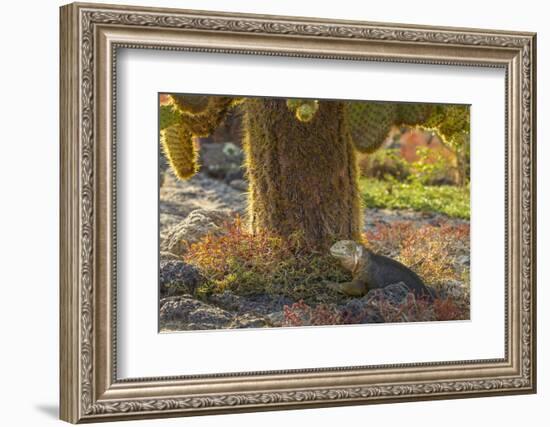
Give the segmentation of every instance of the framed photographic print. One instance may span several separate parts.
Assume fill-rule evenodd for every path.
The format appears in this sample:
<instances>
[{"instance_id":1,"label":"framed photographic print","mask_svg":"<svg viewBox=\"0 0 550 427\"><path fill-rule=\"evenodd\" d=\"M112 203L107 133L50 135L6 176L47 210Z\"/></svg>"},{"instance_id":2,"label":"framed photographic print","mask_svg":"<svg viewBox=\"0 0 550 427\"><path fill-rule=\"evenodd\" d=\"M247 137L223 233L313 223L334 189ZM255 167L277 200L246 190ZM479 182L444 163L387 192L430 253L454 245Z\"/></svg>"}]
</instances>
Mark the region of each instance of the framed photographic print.
<instances>
[{"instance_id":1,"label":"framed photographic print","mask_svg":"<svg viewBox=\"0 0 550 427\"><path fill-rule=\"evenodd\" d=\"M72 423L84 422L527 393L536 392L535 121L536 53L535 34L514 32L87 4L73 4L61 7L61 347L60 352L61 418Z\"/></svg>"}]
</instances>

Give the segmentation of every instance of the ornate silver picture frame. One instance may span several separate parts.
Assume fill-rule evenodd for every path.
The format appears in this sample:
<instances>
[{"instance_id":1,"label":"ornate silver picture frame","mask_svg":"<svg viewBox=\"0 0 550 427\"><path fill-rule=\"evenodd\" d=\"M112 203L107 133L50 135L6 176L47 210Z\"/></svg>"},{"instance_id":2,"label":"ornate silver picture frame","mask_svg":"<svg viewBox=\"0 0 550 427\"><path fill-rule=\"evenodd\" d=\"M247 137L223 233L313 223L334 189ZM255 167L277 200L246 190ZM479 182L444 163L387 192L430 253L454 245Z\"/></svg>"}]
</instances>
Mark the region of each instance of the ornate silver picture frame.
<instances>
[{"instance_id":1,"label":"ornate silver picture frame","mask_svg":"<svg viewBox=\"0 0 550 427\"><path fill-rule=\"evenodd\" d=\"M536 392L536 163L536 36L532 33L344 21L76 3L61 7L60 118L61 153L60 258L60 418L71 423L332 406L529 393ZM455 66L490 67L504 69L505 83L502 94L505 99L505 212L504 295L504 358L300 369L144 378L120 379L117 374L117 320L116 149L116 72L117 50L124 48L273 56Z\"/></svg>"}]
</instances>

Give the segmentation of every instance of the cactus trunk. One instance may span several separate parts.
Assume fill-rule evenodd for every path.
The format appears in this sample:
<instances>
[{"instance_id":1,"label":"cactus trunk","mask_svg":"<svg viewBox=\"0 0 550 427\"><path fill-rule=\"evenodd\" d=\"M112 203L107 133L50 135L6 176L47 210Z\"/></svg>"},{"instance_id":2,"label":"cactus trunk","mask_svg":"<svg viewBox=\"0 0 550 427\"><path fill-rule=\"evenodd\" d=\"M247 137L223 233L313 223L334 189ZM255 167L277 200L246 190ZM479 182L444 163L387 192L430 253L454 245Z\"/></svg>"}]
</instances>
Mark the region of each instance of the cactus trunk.
<instances>
[{"instance_id":1,"label":"cactus trunk","mask_svg":"<svg viewBox=\"0 0 550 427\"><path fill-rule=\"evenodd\" d=\"M318 250L326 250L335 240L348 239L358 240L360 236L361 219L355 151L347 126L343 104L339 102L320 102L318 110L311 120L304 123L297 121L283 99L250 99L245 103L244 146L247 156L247 173L250 184L249 197L249 217L252 231L266 230L285 237L296 236L305 247Z\"/></svg>"}]
</instances>

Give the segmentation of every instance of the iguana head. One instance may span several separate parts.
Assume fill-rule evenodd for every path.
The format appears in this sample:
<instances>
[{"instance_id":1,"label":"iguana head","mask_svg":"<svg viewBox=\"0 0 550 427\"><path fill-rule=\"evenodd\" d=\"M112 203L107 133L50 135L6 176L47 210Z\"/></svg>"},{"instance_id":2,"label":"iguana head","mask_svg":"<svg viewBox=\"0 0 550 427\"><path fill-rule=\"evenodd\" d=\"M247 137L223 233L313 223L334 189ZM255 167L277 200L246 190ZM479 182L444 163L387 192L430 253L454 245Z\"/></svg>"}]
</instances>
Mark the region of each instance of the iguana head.
<instances>
[{"instance_id":1,"label":"iguana head","mask_svg":"<svg viewBox=\"0 0 550 427\"><path fill-rule=\"evenodd\" d=\"M342 264L346 268L352 271L356 268L357 264L363 253L363 246L354 241L348 240L342 240L337 242L331 246L330 251L331 255L338 259Z\"/></svg>"}]
</instances>

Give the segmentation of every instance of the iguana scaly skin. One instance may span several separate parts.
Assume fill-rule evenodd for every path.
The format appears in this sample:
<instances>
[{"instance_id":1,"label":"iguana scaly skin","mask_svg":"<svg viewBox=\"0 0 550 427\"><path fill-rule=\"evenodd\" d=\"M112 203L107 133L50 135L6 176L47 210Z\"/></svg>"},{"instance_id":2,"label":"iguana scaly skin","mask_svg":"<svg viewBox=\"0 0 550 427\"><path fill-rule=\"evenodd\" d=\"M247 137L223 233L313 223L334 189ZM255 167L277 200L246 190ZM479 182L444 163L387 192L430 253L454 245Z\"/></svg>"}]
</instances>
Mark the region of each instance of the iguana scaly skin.
<instances>
[{"instance_id":1,"label":"iguana scaly skin","mask_svg":"<svg viewBox=\"0 0 550 427\"><path fill-rule=\"evenodd\" d=\"M403 282L418 297L426 298L431 300L433 296L418 275L404 265L388 257L376 254L362 245L354 241L347 240L343 240L335 243L330 249L331 255L338 259L344 268L348 269L352 274L352 281L348 282L329 284L330 288L343 293L349 296L363 296L370 290L378 288L382 288L388 285Z\"/></svg>"}]
</instances>

